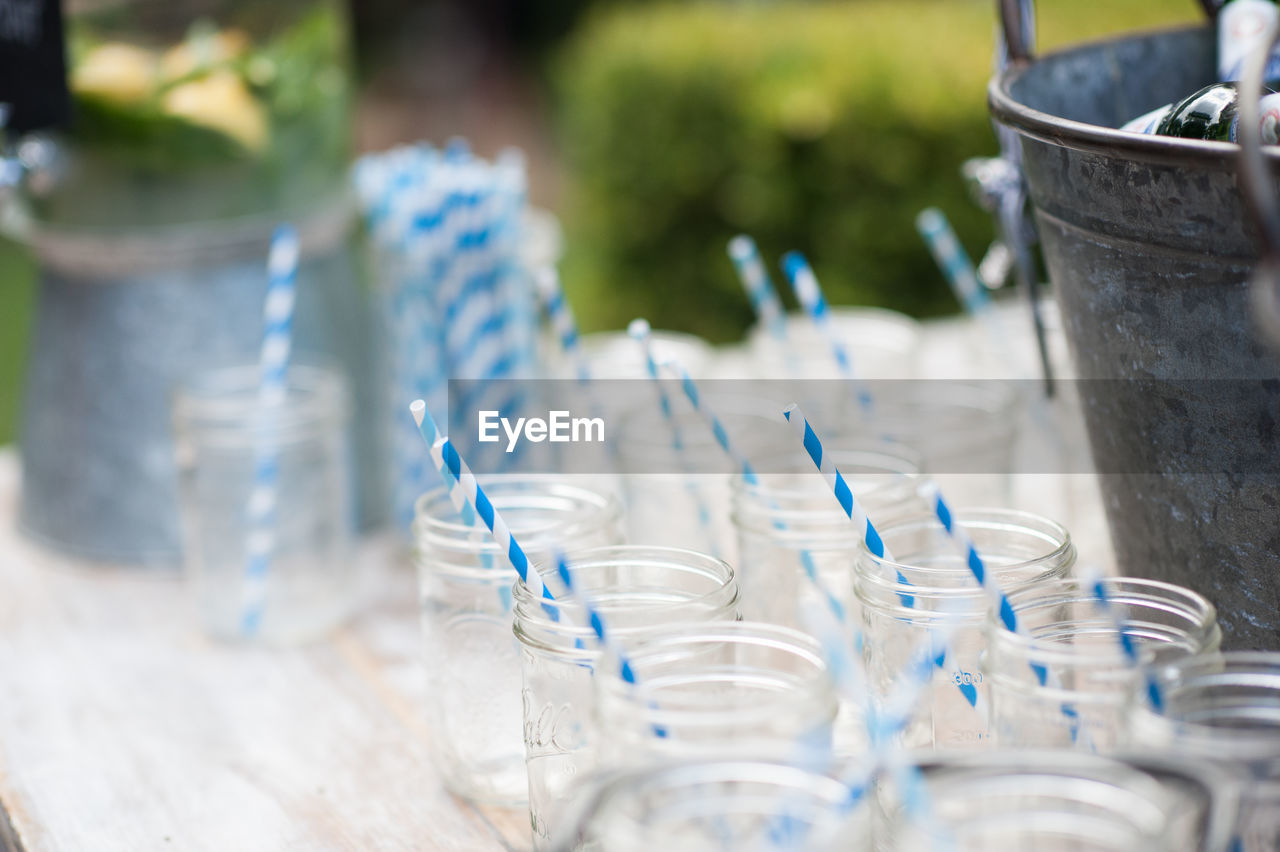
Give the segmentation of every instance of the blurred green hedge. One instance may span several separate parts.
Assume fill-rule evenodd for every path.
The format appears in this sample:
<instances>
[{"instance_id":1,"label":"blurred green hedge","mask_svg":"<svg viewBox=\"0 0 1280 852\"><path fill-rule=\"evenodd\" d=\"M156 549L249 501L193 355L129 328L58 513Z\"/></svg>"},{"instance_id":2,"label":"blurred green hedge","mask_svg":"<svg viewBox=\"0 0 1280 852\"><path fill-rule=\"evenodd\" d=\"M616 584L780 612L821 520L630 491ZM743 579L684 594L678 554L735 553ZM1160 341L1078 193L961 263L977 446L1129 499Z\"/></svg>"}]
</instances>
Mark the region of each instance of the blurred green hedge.
<instances>
[{"instance_id":1,"label":"blurred green hedge","mask_svg":"<svg viewBox=\"0 0 1280 852\"><path fill-rule=\"evenodd\" d=\"M29 257L22 248L0 236L0 447L16 438L22 365L24 361L29 330L28 322L32 320L35 290L34 269Z\"/></svg>"},{"instance_id":2,"label":"blurred green hedge","mask_svg":"<svg viewBox=\"0 0 1280 852\"><path fill-rule=\"evenodd\" d=\"M807 253L832 302L886 306L921 316L954 311L957 307L913 228L915 213L932 203L947 211L969 251L979 257L992 237L990 220L969 199L958 170L965 159L997 150L984 104L994 33L993 0L859 0L848 2L768 4L688 3L597 8L558 55L554 68L560 136L571 184L565 215L568 246L565 280L585 328L616 327L641 314L658 326L691 330L719 340L735 338L753 318L725 254L726 241L739 230L755 236L777 281L777 256L793 247ZM1159 23L1196 20L1193 0L1058 0L1040 3L1040 31L1059 43Z\"/></svg>"}]
</instances>

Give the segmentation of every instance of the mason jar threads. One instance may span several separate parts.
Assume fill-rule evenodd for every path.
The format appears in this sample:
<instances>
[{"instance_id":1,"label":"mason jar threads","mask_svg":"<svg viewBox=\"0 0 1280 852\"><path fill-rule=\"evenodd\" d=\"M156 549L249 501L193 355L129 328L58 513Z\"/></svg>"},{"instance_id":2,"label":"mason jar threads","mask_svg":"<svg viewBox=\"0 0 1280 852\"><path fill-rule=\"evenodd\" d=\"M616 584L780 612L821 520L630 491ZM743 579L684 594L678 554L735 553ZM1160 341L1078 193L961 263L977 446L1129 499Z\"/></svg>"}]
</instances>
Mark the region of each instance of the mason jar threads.
<instances>
[{"instance_id":1,"label":"mason jar threads","mask_svg":"<svg viewBox=\"0 0 1280 852\"><path fill-rule=\"evenodd\" d=\"M829 485L803 452L790 452L762 460L755 484L736 476L732 484L732 520L737 540L738 561L736 565L744 600L744 617L799 627L803 601L816 599L828 592L847 608L852 600L852 570L863 536L842 511ZM856 441L850 444L837 440L829 455L844 475L860 504L875 518L889 520L921 512L927 509L918 492L918 464L910 450L898 445ZM825 590L820 593L806 575L812 570Z\"/></svg>"},{"instance_id":2,"label":"mason jar threads","mask_svg":"<svg viewBox=\"0 0 1280 852\"><path fill-rule=\"evenodd\" d=\"M1142 673L1124 654L1112 620L1101 610L1091 583L1073 578L1035 584L1009 594L1009 601L1024 633L1012 633L993 612L987 619L987 652L982 669L990 688L993 732L997 745L1012 747L1072 747L1090 750L1111 750L1123 741L1125 715L1131 691L1142 681ZM1195 592L1160 581L1131 578L1101 578L1109 604L1141 655L1142 665L1158 665L1184 657L1217 650L1222 640L1214 606ZM1053 673L1054 680L1043 685L1035 671L1038 665Z\"/></svg>"},{"instance_id":3,"label":"mason jar threads","mask_svg":"<svg viewBox=\"0 0 1280 852\"><path fill-rule=\"evenodd\" d=\"M851 797L848 785L830 775L781 762L733 760L668 764L629 770L605 777L590 796L583 812L562 831L553 847L556 852L654 852L704 852L713 848L738 852L774 852L783 848L812 852L865 852L869 847L869 810L866 801Z\"/></svg>"},{"instance_id":4,"label":"mason jar threads","mask_svg":"<svg viewBox=\"0 0 1280 852\"><path fill-rule=\"evenodd\" d=\"M611 664L597 645L596 637L576 596L568 593L551 565L540 572L555 601L534 596L523 582L515 584L515 634L521 649L523 724L531 824L535 848L544 849L563 814L575 796L582 776L598 765L599 736L591 735L595 709L594 673L598 665ZM730 621L737 618L738 588L730 565L707 555L673 548L622 546L573 551L566 556L577 593L588 599L607 625L612 638L625 648L646 637L660 634L666 625L694 621Z\"/></svg>"},{"instance_id":5,"label":"mason jar threads","mask_svg":"<svg viewBox=\"0 0 1280 852\"><path fill-rule=\"evenodd\" d=\"M595 672L597 729L609 733L601 739L601 763L607 766L623 766L639 760L746 757L788 760L806 765L830 760L837 703L834 686L819 643L807 634L773 624L728 621L670 625L632 648L628 658L636 683L629 683L608 670Z\"/></svg>"},{"instance_id":6,"label":"mason jar threads","mask_svg":"<svg viewBox=\"0 0 1280 852\"><path fill-rule=\"evenodd\" d=\"M1245 852L1267 852L1280 848L1280 652L1232 651L1185 658L1154 667L1153 672L1164 702L1159 714L1146 703L1139 688L1132 692L1128 736L1130 746L1176 753L1188 759L1220 764L1234 773L1241 781L1241 799L1235 831L1235 849Z\"/></svg>"},{"instance_id":7,"label":"mason jar threads","mask_svg":"<svg viewBox=\"0 0 1280 852\"><path fill-rule=\"evenodd\" d=\"M992 850L1070 850L1074 852L1199 852L1208 848L1202 843L1207 835L1196 825L1177 819L1181 810L1194 806L1201 815L1212 811L1211 792L1201 786L1196 792L1201 801L1188 802L1188 790L1176 790L1147 772L1117 760L1064 751L1002 751L943 755L922 761L906 783L919 786L914 791L897 784L883 785L876 799L875 832L878 852L910 852L947 849L956 852L988 852ZM913 815L902 804L909 798L927 803Z\"/></svg>"},{"instance_id":8,"label":"mason jar threads","mask_svg":"<svg viewBox=\"0 0 1280 852\"><path fill-rule=\"evenodd\" d=\"M173 396L173 419L185 572L192 583L198 614L207 633L218 638L289 644L318 638L342 621L351 611L357 577L351 557L355 528L349 488L351 472L345 429L350 410L345 381L337 371L297 364L289 369L285 399L278 409L264 409L260 400L260 369L254 365L203 371L181 383ZM254 540L264 536L270 544L264 565L251 571L250 554ZM266 509L255 519L253 500L265 500Z\"/></svg>"},{"instance_id":9,"label":"mason jar threads","mask_svg":"<svg viewBox=\"0 0 1280 852\"><path fill-rule=\"evenodd\" d=\"M990 601L966 565L963 553L935 517L921 514L877 529L892 560L874 556L863 547L853 569L855 593L862 615L865 660L874 701L884 701L916 652L936 630L950 629L949 649L943 664L935 667L901 733L901 743L909 747L968 748L989 745L989 688L979 662L986 645L984 626ZM1075 547L1066 529L1052 520L1028 513L999 509L978 509L956 512L956 522L970 534L988 569L1006 592L1065 576L1076 560Z\"/></svg>"},{"instance_id":10,"label":"mason jar threads","mask_svg":"<svg viewBox=\"0 0 1280 852\"><path fill-rule=\"evenodd\" d=\"M427 682L427 713L432 732L430 753L448 788L464 798L508 806L523 806L528 795L522 729L520 651L511 634L514 616L511 588L517 574L482 524L465 524L442 487L419 498L413 528L419 582ZM515 475L482 481L482 485L531 560L545 563L551 550L617 544L622 540L619 503L612 496L545 477Z\"/></svg>"}]
</instances>

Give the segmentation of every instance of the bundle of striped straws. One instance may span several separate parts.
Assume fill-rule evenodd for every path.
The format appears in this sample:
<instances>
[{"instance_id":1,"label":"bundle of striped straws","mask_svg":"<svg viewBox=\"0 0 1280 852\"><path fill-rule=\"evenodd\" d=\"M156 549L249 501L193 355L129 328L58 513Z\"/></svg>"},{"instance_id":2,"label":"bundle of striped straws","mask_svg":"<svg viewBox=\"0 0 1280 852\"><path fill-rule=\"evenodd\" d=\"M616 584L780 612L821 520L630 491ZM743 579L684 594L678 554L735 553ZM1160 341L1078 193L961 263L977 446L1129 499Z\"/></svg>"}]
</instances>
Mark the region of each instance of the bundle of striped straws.
<instances>
[{"instance_id":1,"label":"bundle of striped straws","mask_svg":"<svg viewBox=\"0 0 1280 852\"><path fill-rule=\"evenodd\" d=\"M457 412L476 407L506 408L515 400L474 398L478 394L510 392L514 385L500 380L528 377L534 366L537 307L533 286L520 261L527 191L523 157L512 149L491 162L474 156L464 142L453 142L443 150L420 144L364 156L355 165L356 188L373 247L386 331L384 337L391 400L424 398L435 412L449 412L449 380L469 380L460 393L471 393L468 399L455 399ZM419 438L397 404L389 413L395 515L403 527L408 528L417 496L440 484L438 472L423 462Z\"/></svg>"}]
</instances>

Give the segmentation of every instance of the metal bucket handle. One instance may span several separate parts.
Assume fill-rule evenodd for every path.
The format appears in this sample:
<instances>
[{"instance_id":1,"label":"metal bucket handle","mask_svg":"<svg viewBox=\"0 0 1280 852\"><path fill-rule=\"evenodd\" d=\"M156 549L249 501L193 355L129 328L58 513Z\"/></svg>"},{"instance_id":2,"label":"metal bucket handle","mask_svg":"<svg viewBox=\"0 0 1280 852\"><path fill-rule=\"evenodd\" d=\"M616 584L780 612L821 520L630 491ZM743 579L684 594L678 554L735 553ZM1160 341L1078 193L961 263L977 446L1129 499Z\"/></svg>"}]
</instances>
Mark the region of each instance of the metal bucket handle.
<instances>
[{"instance_id":1,"label":"metal bucket handle","mask_svg":"<svg viewBox=\"0 0 1280 852\"><path fill-rule=\"evenodd\" d=\"M1238 182L1247 208L1254 221L1261 246L1261 258L1253 273L1251 291L1256 321L1275 347L1280 347L1280 207L1272 187L1270 173L1264 158L1259 106L1264 93L1264 74L1268 58L1280 35L1280 27L1273 20L1258 49L1246 64L1239 94L1239 140L1242 149Z\"/></svg>"},{"instance_id":2,"label":"metal bucket handle","mask_svg":"<svg viewBox=\"0 0 1280 852\"><path fill-rule=\"evenodd\" d=\"M1024 2L1029 8L1033 0L998 0L998 8L1009 59L1016 63L1027 63L1034 57L1031 45L1032 34L1024 15ZM1214 19L1226 0L1199 0L1200 4L1210 19Z\"/></svg>"}]
</instances>

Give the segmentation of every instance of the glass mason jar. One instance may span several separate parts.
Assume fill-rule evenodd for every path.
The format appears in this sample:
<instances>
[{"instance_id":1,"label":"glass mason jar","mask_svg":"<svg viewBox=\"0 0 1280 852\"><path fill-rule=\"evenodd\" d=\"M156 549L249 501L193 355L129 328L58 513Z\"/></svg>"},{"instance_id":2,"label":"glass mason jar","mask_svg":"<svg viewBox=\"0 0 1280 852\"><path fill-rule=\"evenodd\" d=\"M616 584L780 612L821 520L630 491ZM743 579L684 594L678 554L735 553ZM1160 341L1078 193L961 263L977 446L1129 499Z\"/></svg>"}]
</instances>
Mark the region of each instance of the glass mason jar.
<instances>
[{"instance_id":1,"label":"glass mason jar","mask_svg":"<svg viewBox=\"0 0 1280 852\"><path fill-rule=\"evenodd\" d=\"M175 389L173 410L185 570L191 580L202 626L212 635L224 639L256 639L271 643L293 643L318 637L342 621L351 609L354 575L350 552L355 525L349 499L350 468L344 431L350 407L341 375L323 368L295 365L289 369L286 398L277 411L265 412L259 402L260 371L256 366L230 367L197 374ZM250 564L251 539L266 534L271 544L262 580L254 577ZM259 491L270 496L265 508L256 517L251 504ZM274 475L263 479L258 465L264 458L274 462Z\"/></svg>"},{"instance_id":2,"label":"glass mason jar","mask_svg":"<svg viewBox=\"0 0 1280 852\"><path fill-rule=\"evenodd\" d=\"M729 516L731 482L741 471L717 443L704 417L690 407L677 383L663 382L674 414L671 421L662 414L652 382L625 382L644 401L637 407L632 399L628 410L619 419L617 458L627 502L629 541L639 544L682 547L708 553L737 565L736 543ZM737 451L753 461L793 450L796 441L781 413L786 401L774 401L754 392L723 393L718 387L702 388L702 399L707 409L715 412ZM681 448L678 452L673 443L677 429ZM624 382L609 385L623 390Z\"/></svg>"},{"instance_id":3,"label":"glass mason jar","mask_svg":"<svg viewBox=\"0 0 1280 852\"><path fill-rule=\"evenodd\" d=\"M637 683L631 684L609 671L596 675L596 719L601 765L621 767L645 759L753 757L787 760L805 765L823 765L830 760L837 700L820 645L809 635L781 626L745 621L664 626L660 635L636 644L628 658Z\"/></svg>"},{"instance_id":4,"label":"glass mason jar","mask_svg":"<svg viewBox=\"0 0 1280 852\"><path fill-rule=\"evenodd\" d=\"M919 323L903 314L888 309L859 307L855 308L832 308L829 312L831 326L847 350L857 376L869 380L916 379L921 331ZM779 341L768 329L758 324L749 329L746 344L755 374L774 379L843 379L825 335L815 333L811 319L805 314L793 314L786 319L786 342Z\"/></svg>"},{"instance_id":5,"label":"glass mason jar","mask_svg":"<svg viewBox=\"0 0 1280 852\"><path fill-rule=\"evenodd\" d=\"M886 383L876 401L874 426L888 437L913 449L920 456L922 469L930 473L952 505L989 506L1010 506L1019 423L1018 395L1004 382L935 381Z\"/></svg>"},{"instance_id":6,"label":"glass mason jar","mask_svg":"<svg viewBox=\"0 0 1280 852\"><path fill-rule=\"evenodd\" d=\"M511 585L518 576L484 527L465 524L442 487L419 498L413 530L420 589L427 682L427 708L433 759L448 788L466 799L518 807L528 801L520 702L520 652L511 635L513 621ZM531 559L545 561L551 549L601 546L621 542L620 509L613 497L542 476L508 476L482 479L482 486Z\"/></svg>"},{"instance_id":7,"label":"glass mason jar","mask_svg":"<svg viewBox=\"0 0 1280 852\"><path fill-rule=\"evenodd\" d=\"M997 745L1011 747L1075 747L1092 751L1113 749L1123 738L1129 693L1142 678L1121 651L1120 641L1109 618L1099 610L1091 585L1071 578L1029 586L1008 596L1014 611L1028 635L1014 634L991 612L987 621L987 648L982 671L990 689L993 734ZM1132 578L1103 578L1102 582L1112 607L1125 624L1146 665L1160 665L1182 657L1216 651L1222 641L1214 606L1196 592L1160 581ZM1037 665L1049 668L1056 678L1052 686L1042 686L1032 666Z\"/></svg>"},{"instance_id":8,"label":"glass mason jar","mask_svg":"<svg viewBox=\"0 0 1280 852\"><path fill-rule=\"evenodd\" d=\"M624 330L595 332L583 335L578 343L594 379L621 379L648 380L649 376L641 345ZM704 340L694 335L681 332L656 329L650 332L655 360L674 359L684 366L697 380L709 375L716 351ZM558 343L547 338L544 348L544 363L548 364L548 377L561 379L576 378L575 366L564 354Z\"/></svg>"},{"instance_id":9,"label":"glass mason jar","mask_svg":"<svg viewBox=\"0 0 1280 852\"><path fill-rule=\"evenodd\" d=\"M869 807L850 796L849 788L834 777L783 763L751 761L666 764L607 776L592 794L581 814L559 837L553 848L556 852L583 850L618 852L708 852L764 852L790 848L810 852L861 852L869 848Z\"/></svg>"},{"instance_id":10,"label":"glass mason jar","mask_svg":"<svg viewBox=\"0 0 1280 852\"><path fill-rule=\"evenodd\" d=\"M814 569L824 586L846 607L852 601L852 570L863 537L841 509L830 486L802 451L792 450L777 458L760 461L761 471L754 486L739 476L732 483L731 519L736 533L738 557L736 567L743 598L743 617L800 627L798 619L805 600L822 601L807 578L806 567ZM918 493L918 463L909 449L896 445L857 444L847 445L837 440L828 454L845 477L858 500L878 525L928 509Z\"/></svg>"},{"instance_id":11,"label":"glass mason jar","mask_svg":"<svg viewBox=\"0 0 1280 852\"><path fill-rule=\"evenodd\" d=\"M862 613L865 658L873 700L883 703L918 647L929 641L930 632L950 626L952 631L945 665L936 667L900 737L907 747L967 748L989 745L989 687L980 668L980 656L987 646L983 628L990 601L966 566L962 553L935 516L915 516L877 529L894 561L875 557L863 547L854 566L854 588ZM957 511L956 520L972 538L987 567L1006 592L1067 575L1076 559L1075 549L1067 530L1052 520L1027 513L998 509Z\"/></svg>"},{"instance_id":12,"label":"glass mason jar","mask_svg":"<svg viewBox=\"0 0 1280 852\"><path fill-rule=\"evenodd\" d=\"M1154 713L1136 689L1132 694L1127 738L1133 747L1175 752L1187 759L1219 763L1234 772L1242 781L1240 809L1235 830L1235 849L1248 852L1280 849L1280 652L1235 651L1176 660L1154 669L1164 702L1163 714Z\"/></svg>"},{"instance_id":13,"label":"glass mason jar","mask_svg":"<svg viewBox=\"0 0 1280 852\"><path fill-rule=\"evenodd\" d=\"M1030 750L957 755L927 759L919 766L921 790L911 791L927 802L927 818L909 820L902 805L902 791L891 785L881 787L877 795L874 830L880 852L912 852L935 849L975 852L1006 849L1051 852L1198 852L1206 835L1201 825L1178 818L1181 810L1192 806L1200 816L1212 811L1211 792L1204 788L1175 789L1148 773L1122 762L1081 753ZM1198 800L1187 799L1193 789Z\"/></svg>"},{"instance_id":14,"label":"glass mason jar","mask_svg":"<svg viewBox=\"0 0 1280 852\"><path fill-rule=\"evenodd\" d=\"M813 630L802 615L812 606L827 607L824 589L844 607L848 619L855 624L861 620L852 591L852 569L861 545L861 535L840 508L832 489L801 450L761 462L762 470L779 472L760 473L757 484L749 485L739 476L732 482L732 520L737 536L737 570L742 591L744 617ZM918 492L918 464L910 450L899 445L841 441L837 435L828 454L842 472L860 503L879 525L927 510ZM867 745L862 707L842 698L836 733L836 749L839 754L861 753ZM823 590L816 588L806 574L811 568L820 579Z\"/></svg>"},{"instance_id":15,"label":"glass mason jar","mask_svg":"<svg viewBox=\"0 0 1280 852\"><path fill-rule=\"evenodd\" d=\"M269 213L288 219L343 191L349 152L349 29L343 4L332 0L75 0L68 4L67 54L73 121L58 137L55 171L28 199L36 221L60 228L110 229L232 219Z\"/></svg>"},{"instance_id":16,"label":"glass mason jar","mask_svg":"<svg viewBox=\"0 0 1280 852\"><path fill-rule=\"evenodd\" d=\"M589 736L595 712L594 669L603 660L583 611L565 591L553 567L542 569L542 578L557 600L535 599L521 581L515 585L515 634L521 646L522 698L530 815L535 848L545 848L567 805L579 791L577 781L596 766L600 744ZM738 589L730 565L706 555L679 549L625 546L576 550L567 555L578 589L589 597L617 641L626 647L675 623L694 621L731 621L737 618Z\"/></svg>"}]
</instances>

